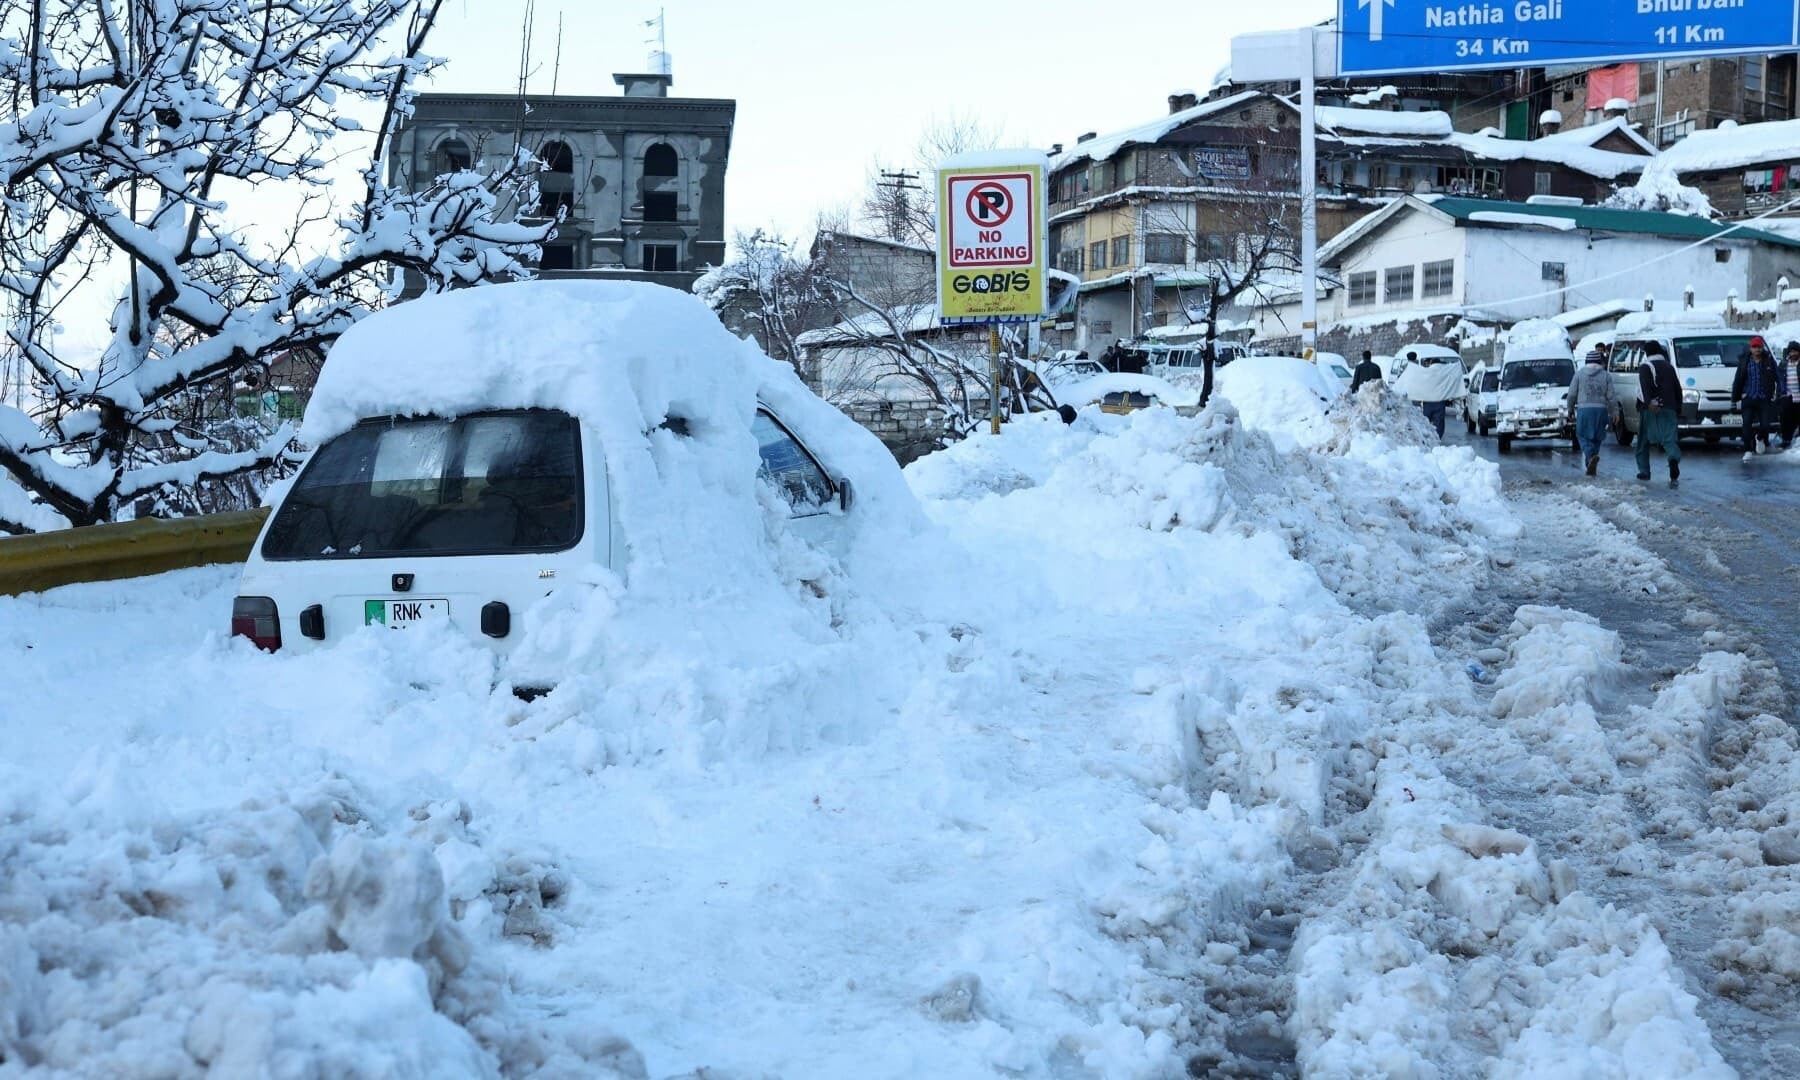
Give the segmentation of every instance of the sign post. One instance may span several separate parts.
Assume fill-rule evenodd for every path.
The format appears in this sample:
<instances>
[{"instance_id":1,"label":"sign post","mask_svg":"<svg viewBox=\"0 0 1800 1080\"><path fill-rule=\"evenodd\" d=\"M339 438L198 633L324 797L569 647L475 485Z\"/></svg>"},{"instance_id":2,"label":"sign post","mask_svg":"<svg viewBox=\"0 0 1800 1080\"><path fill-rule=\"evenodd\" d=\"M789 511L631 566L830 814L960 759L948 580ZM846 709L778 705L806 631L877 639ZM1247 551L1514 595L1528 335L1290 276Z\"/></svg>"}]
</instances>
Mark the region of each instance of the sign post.
<instances>
[{"instance_id":1,"label":"sign post","mask_svg":"<svg viewBox=\"0 0 1800 1080\"><path fill-rule=\"evenodd\" d=\"M993 433L999 433L1001 374L998 325L1006 323L1032 323L1046 316L1047 198L1044 185L1048 161L1039 151L986 151L949 158L938 169L937 291L940 319L945 324L990 324L990 419Z\"/></svg>"},{"instance_id":2,"label":"sign post","mask_svg":"<svg viewBox=\"0 0 1800 1080\"><path fill-rule=\"evenodd\" d=\"M1338 74L1348 77L1447 72L1660 59L1685 56L1775 53L1800 48L1800 4L1794 0L1338 0Z\"/></svg>"}]
</instances>

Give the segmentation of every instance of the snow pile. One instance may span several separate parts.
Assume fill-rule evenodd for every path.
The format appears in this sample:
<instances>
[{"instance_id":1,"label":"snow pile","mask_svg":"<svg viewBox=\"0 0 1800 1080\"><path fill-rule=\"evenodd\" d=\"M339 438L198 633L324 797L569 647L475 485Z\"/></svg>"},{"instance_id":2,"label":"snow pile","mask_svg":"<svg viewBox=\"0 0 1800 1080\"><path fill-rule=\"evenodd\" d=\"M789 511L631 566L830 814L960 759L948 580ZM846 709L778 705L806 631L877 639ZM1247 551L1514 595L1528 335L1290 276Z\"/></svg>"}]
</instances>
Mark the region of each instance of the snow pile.
<instances>
[{"instance_id":1,"label":"snow pile","mask_svg":"<svg viewBox=\"0 0 1800 1080\"><path fill-rule=\"evenodd\" d=\"M0 1053L8 1062L119 1078L197 1073L347 1076L482 1075L496 1064L511 1075L554 1074L642 1077L642 1060L629 1044L572 1021L539 1021L515 1012L500 969L473 959L471 945L452 916L443 872L422 823L414 836L387 836L366 817L365 796L340 779L230 809L180 813L166 810L115 760L97 758L62 792L48 791L14 770L0 783L0 845L11 869L0 884ZM419 807L414 815L427 823L439 808Z\"/></svg>"}]
</instances>

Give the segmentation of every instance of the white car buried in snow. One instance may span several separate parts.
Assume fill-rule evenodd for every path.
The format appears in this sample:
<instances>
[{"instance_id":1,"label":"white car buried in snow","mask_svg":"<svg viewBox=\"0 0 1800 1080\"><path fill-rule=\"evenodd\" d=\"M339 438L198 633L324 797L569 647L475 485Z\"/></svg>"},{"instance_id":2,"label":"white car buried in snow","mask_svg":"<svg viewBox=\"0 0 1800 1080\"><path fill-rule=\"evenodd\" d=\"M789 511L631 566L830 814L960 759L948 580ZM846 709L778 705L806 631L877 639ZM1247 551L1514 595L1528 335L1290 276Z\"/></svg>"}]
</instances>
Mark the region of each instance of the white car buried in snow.
<instances>
[{"instance_id":1,"label":"white car buried in snow","mask_svg":"<svg viewBox=\"0 0 1800 1080\"><path fill-rule=\"evenodd\" d=\"M278 503L247 561L232 614L232 632L267 650L319 647L374 628L443 623L507 652L527 633L539 601L565 583L612 575L624 587L766 572L780 531L828 552L842 552L867 514L854 511L850 475L911 506L894 460L864 431L807 391L792 373L726 332L696 299L659 286L630 283L535 282L473 289L407 302L357 323L333 348L310 406L304 434L317 448Z\"/></svg>"}]
</instances>

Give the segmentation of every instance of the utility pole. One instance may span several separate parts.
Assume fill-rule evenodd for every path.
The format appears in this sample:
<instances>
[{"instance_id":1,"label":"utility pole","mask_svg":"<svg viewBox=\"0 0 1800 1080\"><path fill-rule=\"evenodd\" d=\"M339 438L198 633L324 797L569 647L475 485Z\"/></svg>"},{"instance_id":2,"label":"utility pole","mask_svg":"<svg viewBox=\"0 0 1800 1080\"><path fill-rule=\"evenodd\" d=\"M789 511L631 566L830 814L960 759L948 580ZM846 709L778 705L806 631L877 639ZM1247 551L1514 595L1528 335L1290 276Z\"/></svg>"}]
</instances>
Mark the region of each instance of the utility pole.
<instances>
[{"instance_id":1,"label":"utility pole","mask_svg":"<svg viewBox=\"0 0 1800 1080\"><path fill-rule=\"evenodd\" d=\"M917 172L901 169L880 171L877 187L892 192L886 207L888 220L887 225L891 238L904 241L910 209L910 198L907 192L923 190L921 186L915 182L920 178Z\"/></svg>"},{"instance_id":2,"label":"utility pole","mask_svg":"<svg viewBox=\"0 0 1800 1080\"><path fill-rule=\"evenodd\" d=\"M1300 290L1302 301L1302 357L1309 360L1314 358L1317 342L1317 196L1315 28L1309 26L1300 30L1300 43L1304 58L1301 74L1300 183L1302 279ZM1372 13L1378 29L1383 0L1375 0Z\"/></svg>"}]
</instances>

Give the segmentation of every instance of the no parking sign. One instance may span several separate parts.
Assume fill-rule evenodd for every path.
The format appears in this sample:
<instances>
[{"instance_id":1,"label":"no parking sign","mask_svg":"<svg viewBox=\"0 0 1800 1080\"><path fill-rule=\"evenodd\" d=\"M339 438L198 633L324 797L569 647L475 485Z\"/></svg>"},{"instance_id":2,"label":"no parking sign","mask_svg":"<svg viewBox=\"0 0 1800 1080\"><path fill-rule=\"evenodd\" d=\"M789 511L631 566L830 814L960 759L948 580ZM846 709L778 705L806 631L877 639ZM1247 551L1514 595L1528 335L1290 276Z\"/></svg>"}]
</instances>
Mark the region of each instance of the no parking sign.
<instances>
[{"instance_id":1,"label":"no parking sign","mask_svg":"<svg viewBox=\"0 0 1800 1080\"><path fill-rule=\"evenodd\" d=\"M946 322L980 323L1029 321L1045 315L1045 226L1044 158L1029 151L995 152L949 160L938 172L938 289L940 312Z\"/></svg>"}]
</instances>

